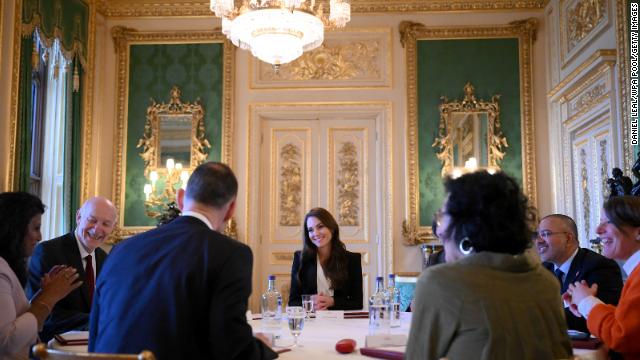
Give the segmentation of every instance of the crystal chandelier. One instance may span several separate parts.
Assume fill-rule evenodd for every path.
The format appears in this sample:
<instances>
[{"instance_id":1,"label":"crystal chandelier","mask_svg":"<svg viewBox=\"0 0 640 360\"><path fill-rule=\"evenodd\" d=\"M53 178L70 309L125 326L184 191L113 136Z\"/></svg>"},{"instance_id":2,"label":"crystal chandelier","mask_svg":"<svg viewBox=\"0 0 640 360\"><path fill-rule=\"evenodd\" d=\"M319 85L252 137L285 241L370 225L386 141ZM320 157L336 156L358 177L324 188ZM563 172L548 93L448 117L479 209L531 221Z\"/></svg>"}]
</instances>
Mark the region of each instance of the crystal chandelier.
<instances>
[{"instance_id":1,"label":"crystal chandelier","mask_svg":"<svg viewBox=\"0 0 640 360\"><path fill-rule=\"evenodd\" d=\"M243 49L251 50L252 54L259 59L276 67L294 60L305 52L316 48L322 44L324 37L324 27L344 27L350 20L350 0L329 0L330 6L330 13L328 19L324 14L323 4L316 4L316 0L210 0L210 7L217 17L222 18L222 31L233 44Z\"/></svg>"}]
</instances>

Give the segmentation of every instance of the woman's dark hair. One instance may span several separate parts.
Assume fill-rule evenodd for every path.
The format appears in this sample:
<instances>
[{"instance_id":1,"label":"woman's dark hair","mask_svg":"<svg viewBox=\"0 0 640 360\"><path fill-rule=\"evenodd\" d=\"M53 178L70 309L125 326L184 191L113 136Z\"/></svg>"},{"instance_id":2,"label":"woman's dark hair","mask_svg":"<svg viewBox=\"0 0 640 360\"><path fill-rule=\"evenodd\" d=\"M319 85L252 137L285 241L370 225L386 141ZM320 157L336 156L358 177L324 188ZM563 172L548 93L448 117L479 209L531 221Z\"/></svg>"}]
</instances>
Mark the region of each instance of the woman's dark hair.
<instances>
[{"instance_id":1,"label":"woman's dark hair","mask_svg":"<svg viewBox=\"0 0 640 360\"><path fill-rule=\"evenodd\" d=\"M333 216L326 209L317 207L310 210L305 217L303 227L303 247L301 261L301 265L297 275L299 280L304 278L303 273L308 267L307 265L316 261L318 251L316 245L310 240L307 224L308 218L315 217L327 227L331 232L331 249L329 258L326 264L323 268L325 275L331 282L332 288L337 289L345 286L348 278L348 263L346 245L340 240L339 233L339 227Z\"/></svg>"},{"instance_id":2,"label":"woman's dark hair","mask_svg":"<svg viewBox=\"0 0 640 360\"><path fill-rule=\"evenodd\" d=\"M34 216L44 213L45 207L39 198L26 192L6 192L0 194L0 256L7 262L22 284L26 284L27 277L26 266L26 259L28 254L25 254L24 238L27 232L29 223Z\"/></svg>"},{"instance_id":3,"label":"woman's dark hair","mask_svg":"<svg viewBox=\"0 0 640 360\"><path fill-rule=\"evenodd\" d=\"M445 188L448 195L444 210L451 218L449 226L445 231L445 239L455 240L458 244L464 237L468 238L475 252L488 251L500 253L518 254L523 252L531 243L531 235L535 225L536 213L534 209L528 205L528 200L522 192L514 179L501 172L490 174L484 171L464 175L455 179L448 178L445 182Z\"/></svg>"},{"instance_id":4,"label":"woman's dark hair","mask_svg":"<svg viewBox=\"0 0 640 360\"><path fill-rule=\"evenodd\" d=\"M630 196L617 196L609 199L603 205L603 209L608 219L619 229L624 226L640 227L640 197Z\"/></svg>"}]
</instances>

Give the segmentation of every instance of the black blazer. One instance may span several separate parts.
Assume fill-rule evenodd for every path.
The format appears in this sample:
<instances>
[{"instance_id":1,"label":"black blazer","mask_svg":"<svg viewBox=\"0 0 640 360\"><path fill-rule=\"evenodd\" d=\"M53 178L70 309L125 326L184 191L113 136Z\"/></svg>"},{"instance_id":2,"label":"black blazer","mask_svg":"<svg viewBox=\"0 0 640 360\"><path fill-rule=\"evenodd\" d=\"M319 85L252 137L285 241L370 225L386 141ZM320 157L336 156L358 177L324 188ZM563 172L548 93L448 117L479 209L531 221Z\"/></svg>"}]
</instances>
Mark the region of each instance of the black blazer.
<instances>
[{"instance_id":1,"label":"black blazer","mask_svg":"<svg viewBox=\"0 0 640 360\"><path fill-rule=\"evenodd\" d=\"M90 323L89 352L138 353L145 349L152 351L158 360L202 359L241 360L272 359L278 355L252 335L252 330L246 319L247 304L251 291L253 256L248 246L212 230L199 219L189 216L180 216L168 224L122 241L112 249L96 285Z\"/></svg>"},{"instance_id":2,"label":"black blazer","mask_svg":"<svg viewBox=\"0 0 640 360\"><path fill-rule=\"evenodd\" d=\"M330 307L329 310L358 310L363 308L363 295L362 278L361 255L347 251L348 267L347 266L348 276L347 287L344 288L334 289L334 306ZM301 294L317 294L317 258L312 261L305 264L301 274L301 281L299 282L297 276L301 265L301 251L295 251L291 274L291 287L288 305L293 306L301 306Z\"/></svg>"},{"instance_id":3,"label":"black blazer","mask_svg":"<svg viewBox=\"0 0 640 360\"><path fill-rule=\"evenodd\" d=\"M74 233L69 233L60 237L47 241L40 242L36 247L29 261L28 272L28 280L26 290L27 296L30 300L36 292L40 290L40 283L43 276L50 271L54 265L66 265L75 267L79 275L79 279L84 280L86 276L80 253ZM87 283L83 282L81 286L70 293L64 298L55 304L50 315L46 320L40 335L41 340L47 342L56 334L72 330L88 330L89 316L91 308L89 301L89 289ZM96 280L99 276L104 261L107 255L104 250L97 248L94 253L96 262Z\"/></svg>"},{"instance_id":4,"label":"black blazer","mask_svg":"<svg viewBox=\"0 0 640 360\"><path fill-rule=\"evenodd\" d=\"M561 294L567 291L568 285L578 281L585 280L590 287L594 283L598 284L598 290L596 296L605 303L615 305L617 305L621 292L623 286L620 268L616 262L586 248L580 248L573 260L570 266L569 272L565 276L561 288ZM565 311L568 327L570 329L589 333L586 323L586 320L582 317L577 317L569 310L565 307ZM544 266L553 273L554 268L554 264L546 262Z\"/></svg>"}]
</instances>

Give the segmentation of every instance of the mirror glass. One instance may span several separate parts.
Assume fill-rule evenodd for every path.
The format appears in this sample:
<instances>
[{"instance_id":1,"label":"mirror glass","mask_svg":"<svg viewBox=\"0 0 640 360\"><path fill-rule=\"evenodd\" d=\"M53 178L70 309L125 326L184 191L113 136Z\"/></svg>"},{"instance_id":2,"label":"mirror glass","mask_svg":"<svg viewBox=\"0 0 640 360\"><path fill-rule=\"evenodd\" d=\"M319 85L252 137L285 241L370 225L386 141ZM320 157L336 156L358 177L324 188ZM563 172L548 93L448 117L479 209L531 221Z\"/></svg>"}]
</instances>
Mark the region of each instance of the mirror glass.
<instances>
[{"instance_id":1,"label":"mirror glass","mask_svg":"<svg viewBox=\"0 0 640 360\"><path fill-rule=\"evenodd\" d=\"M453 166L458 167L464 167L466 161L473 157L477 160L478 167L486 167L489 165L488 158L489 148L487 139L488 117L486 112L451 112L453 158Z\"/></svg>"},{"instance_id":2,"label":"mirror glass","mask_svg":"<svg viewBox=\"0 0 640 360\"><path fill-rule=\"evenodd\" d=\"M191 167L190 161L191 159L191 138L193 121L191 115L159 115L159 158L158 167L162 168L166 166L166 161L170 158L174 159L175 163L181 163L184 168Z\"/></svg>"}]
</instances>

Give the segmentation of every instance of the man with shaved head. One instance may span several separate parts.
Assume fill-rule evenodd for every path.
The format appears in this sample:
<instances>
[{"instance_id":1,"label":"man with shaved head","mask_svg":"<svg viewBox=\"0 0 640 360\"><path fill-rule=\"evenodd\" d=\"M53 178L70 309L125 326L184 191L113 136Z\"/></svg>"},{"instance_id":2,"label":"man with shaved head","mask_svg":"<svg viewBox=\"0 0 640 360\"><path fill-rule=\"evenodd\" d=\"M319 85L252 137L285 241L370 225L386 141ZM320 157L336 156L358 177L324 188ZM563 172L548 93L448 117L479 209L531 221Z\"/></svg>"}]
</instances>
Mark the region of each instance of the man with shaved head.
<instances>
[{"instance_id":1,"label":"man with shaved head","mask_svg":"<svg viewBox=\"0 0 640 360\"><path fill-rule=\"evenodd\" d=\"M56 334L72 330L88 330L89 317L96 278L100 272L103 263L107 255L105 251L99 248L110 235L116 225L116 209L110 201L103 197L94 197L85 202L76 214L76 229L72 232L51 240L40 242L36 247L29 261L29 276L27 286L27 295L30 299L39 290L42 277L57 265L62 265L75 267L83 284L57 303L46 321L40 334L40 339L46 342Z\"/></svg>"},{"instance_id":2,"label":"man with shaved head","mask_svg":"<svg viewBox=\"0 0 640 360\"><path fill-rule=\"evenodd\" d=\"M560 284L562 295L566 292L569 285L577 281L586 281L590 286L594 283L598 285L597 296L605 302L611 304L617 304L622 288L622 279L620 269L616 262L586 248L580 248L576 223L571 217L560 214L553 214L542 218L538 226L537 238L535 244L542 261L547 269L554 273ZM569 309L565 308L567 323L569 329L585 332L589 332L584 318L575 316Z\"/></svg>"}]
</instances>

